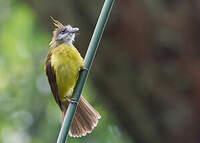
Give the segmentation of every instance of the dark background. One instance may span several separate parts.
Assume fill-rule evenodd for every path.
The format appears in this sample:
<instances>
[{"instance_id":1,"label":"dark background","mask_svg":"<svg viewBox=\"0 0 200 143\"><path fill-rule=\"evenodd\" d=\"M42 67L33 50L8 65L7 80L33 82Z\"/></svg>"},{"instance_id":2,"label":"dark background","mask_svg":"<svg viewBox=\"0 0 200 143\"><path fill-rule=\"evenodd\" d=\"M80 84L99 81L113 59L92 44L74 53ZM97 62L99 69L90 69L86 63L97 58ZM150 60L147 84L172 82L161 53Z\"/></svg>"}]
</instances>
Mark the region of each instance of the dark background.
<instances>
[{"instance_id":1,"label":"dark background","mask_svg":"<svg viewBox=\"0 0 200 143\"><path fill-rule=\"evenodd\" d=\"M116 0L103 36L86 86L83 94L96 109L101 113L102 117L99 124L91 134L85 137L77 139L69 138L69 142L106 143L196 143L200 142L200 128L199 124L200 116L200 60L199 55L200 51L199 47L200 25L200 4L199 0L126 0ZM69 24L80 28L80 32L76 39L75 45L84 56L101 9L104 1L94 0L86 0L82 1L74 0L61 0L55 1L51 0L8 0L6 1L0 0L0 142L5 143L15 142L18 143L32 143L55 142L61 125L61 114L51 95L45 76L43 68L45 57L48 50L48 44L52 35L53 25L50 19L50 15L64 24Z\"/></svg>"}]
</instances>

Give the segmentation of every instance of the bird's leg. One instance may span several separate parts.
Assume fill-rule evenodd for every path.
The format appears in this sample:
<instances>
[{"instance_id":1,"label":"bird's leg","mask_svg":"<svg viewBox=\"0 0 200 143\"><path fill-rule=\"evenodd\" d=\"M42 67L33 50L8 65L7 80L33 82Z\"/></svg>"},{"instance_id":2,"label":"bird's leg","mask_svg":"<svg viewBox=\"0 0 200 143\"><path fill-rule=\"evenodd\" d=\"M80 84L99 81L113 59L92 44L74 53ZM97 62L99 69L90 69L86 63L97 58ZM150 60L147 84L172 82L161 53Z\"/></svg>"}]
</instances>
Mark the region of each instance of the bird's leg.
<instances>
[{"instance_id":1,"label":"bird's leg","mask_svg":"<svg viewBox=\"0 0 200 143\"><path fill-rule=\"evenodd\" d=\"M84 67L80 67L80 71L88 70L88 69Z\"/></svg>"},{"instance_id":2,"label":"bird's leg","mask_svg":"<svg viewBox=\"0 0 200 143\"><path fill-rule=\"evenodd\" d=\"M67 101L73 104L78 104L78 100L77 102L74 98L66 98Z\"/></svg>"}]
</instances>

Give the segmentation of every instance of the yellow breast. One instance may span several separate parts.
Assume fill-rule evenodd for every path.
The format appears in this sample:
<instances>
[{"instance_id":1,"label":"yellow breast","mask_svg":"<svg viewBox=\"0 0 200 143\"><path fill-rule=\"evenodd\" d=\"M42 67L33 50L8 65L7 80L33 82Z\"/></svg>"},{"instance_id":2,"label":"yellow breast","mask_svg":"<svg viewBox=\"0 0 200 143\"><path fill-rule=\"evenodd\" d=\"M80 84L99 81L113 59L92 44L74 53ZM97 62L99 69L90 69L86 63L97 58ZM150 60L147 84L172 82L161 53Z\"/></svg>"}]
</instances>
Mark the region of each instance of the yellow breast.
<instances>
[{"instance_id":1,"label":"yellow breast","mask_svg":"<svg viewBox=\"0 0 200 143\"><path fill-rule=\"evenodd\" d=\"M77 80L80 68L81 67L83 66L83 59L78 51L73 45L61 44L52 51L51 61L51 65L53 68L55 72L56 77L56 81L58 88L58 94L61 101L65 101L65 98L63 97L71 97L72 95L73 90Z\"/></svg>"}]
</instances>

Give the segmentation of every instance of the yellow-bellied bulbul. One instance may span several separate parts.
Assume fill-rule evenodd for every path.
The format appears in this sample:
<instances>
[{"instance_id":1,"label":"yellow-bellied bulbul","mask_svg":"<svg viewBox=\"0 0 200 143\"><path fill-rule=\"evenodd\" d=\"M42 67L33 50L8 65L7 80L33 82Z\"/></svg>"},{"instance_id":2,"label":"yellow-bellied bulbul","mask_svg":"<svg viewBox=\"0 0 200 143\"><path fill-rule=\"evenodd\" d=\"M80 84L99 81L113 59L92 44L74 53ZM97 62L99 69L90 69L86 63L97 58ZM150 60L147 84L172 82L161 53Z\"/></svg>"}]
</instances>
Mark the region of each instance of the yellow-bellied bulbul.
<instances>
[{"instance_id":1,"label":"yellow-bellied bulbul","mask_svg":"<svg viewBox=\"0 0 200 143\"><path fill-rule=\"evenodd\" d=\"M63 114L63 120L70 101L72 103L72 95L77 79L79 75L79 71L83 68L83 59L77 49L73 46L73 42L75 38L75 33L80 29L71 27L70 25L64 26L60 22L56 20L51 17L53 22L56 27L53 32L53 36L52 40L49 45L50 45L50 49L47 56L45 65L45 69L46 73L50 86L52 92L55 100L59 106ZM101 116L81 95L77 108L76 112L69 131L69 135L75 137L79 137L84 136L88 133L90 133L97 124Z\"/></svg>"}]
</instances>

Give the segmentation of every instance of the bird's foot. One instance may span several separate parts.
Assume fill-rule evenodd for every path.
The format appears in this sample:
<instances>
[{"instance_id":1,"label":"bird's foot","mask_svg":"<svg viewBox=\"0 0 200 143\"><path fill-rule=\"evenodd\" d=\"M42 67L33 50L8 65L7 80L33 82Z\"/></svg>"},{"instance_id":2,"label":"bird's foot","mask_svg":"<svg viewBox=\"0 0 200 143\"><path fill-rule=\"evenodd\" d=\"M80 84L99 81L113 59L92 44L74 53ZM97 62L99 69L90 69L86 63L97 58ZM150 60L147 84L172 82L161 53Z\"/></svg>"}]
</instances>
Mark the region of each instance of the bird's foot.
<instances>
[{"instance_id":1,"label":"bird's foot","mask_svg":"<svg viewBox=\"0 0 200 143\"><path fill-rule=\"evenodd\" d=\"M66 98L68 102L74 104L78 104L78 100L77 102L74 98Z\"/></svg>"},{"instance_id":2,"label":"bird's foot","mask_svg":"<svg viewBox=\"0 0 200 143\"><path fill-rule=\"evenodd\" d=\"M88 70L88 68L82 67L81 66L80 71Z\"/></svg>"}]
</instances>

